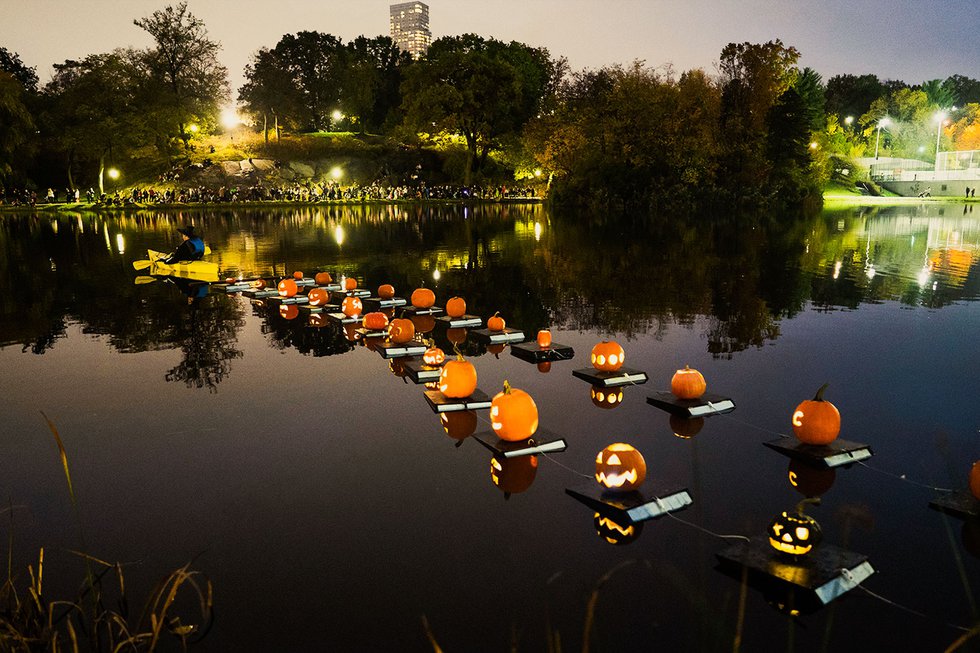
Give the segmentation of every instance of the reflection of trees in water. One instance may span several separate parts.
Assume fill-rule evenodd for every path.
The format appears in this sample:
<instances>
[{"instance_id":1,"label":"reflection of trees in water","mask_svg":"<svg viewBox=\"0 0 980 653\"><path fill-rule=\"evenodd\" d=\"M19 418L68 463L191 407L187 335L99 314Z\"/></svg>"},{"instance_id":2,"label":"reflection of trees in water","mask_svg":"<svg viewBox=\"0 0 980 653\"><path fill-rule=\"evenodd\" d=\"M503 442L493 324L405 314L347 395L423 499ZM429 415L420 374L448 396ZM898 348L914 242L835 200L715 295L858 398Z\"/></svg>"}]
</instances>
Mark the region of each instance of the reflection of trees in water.
<instances>
[{"instance_id":1,"label":"reflection of trees in water","mask_svg":"<svg viewBox=\"0 0 980 653\"><path fill-rule=\"evenodd\" d=\"M329 321L326 326L318 327L309 326L308 321L302 311L296 319L288 320L280 316L276 307L270 304L256 302L252 305L254 314L264 318L262 332L267 335L271 346L280 350L295 348L302 354L317 357L337 355L347 353L353 349L354 344L347 340L339 322Z\"/></svg>"},{"instance_id":2,"label":"reflection of trees in water","mask_svg":"<svg viewBox=\"0 0 980 653\"><path fill-rule=\"evenodd\" d=\"M242 357L243 353L235 348L238 330L244 325L243 310L238 302L226 297L210 297L200 303L175 309L177 319L173 332L174 342L179 342L183 357L180 363L165 374L167 382L184 382L187 387L207 388L214 393L219 383L231 372L230 361Z\"/></svg>"}]
</instances>

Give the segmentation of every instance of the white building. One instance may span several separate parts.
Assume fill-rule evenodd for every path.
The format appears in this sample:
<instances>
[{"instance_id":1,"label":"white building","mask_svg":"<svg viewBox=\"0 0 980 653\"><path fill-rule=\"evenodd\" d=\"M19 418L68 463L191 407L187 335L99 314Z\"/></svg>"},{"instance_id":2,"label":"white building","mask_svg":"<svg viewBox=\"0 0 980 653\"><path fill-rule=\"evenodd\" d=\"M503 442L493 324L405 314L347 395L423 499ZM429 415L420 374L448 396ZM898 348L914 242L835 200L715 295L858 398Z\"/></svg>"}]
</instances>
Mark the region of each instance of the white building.
<instances>
[{"instance_id":1,"label":"white building","mask_svg":"<svg viewBox=\"0 0 980 653\"><path fill-rule=\"evenodd\" d=\"M390 5L390 36L399 48L410 53L414 59L418 59L426 52L432 40L429 24L429 6L422 2L414 1Z\"/></svg>"}]
</instances>

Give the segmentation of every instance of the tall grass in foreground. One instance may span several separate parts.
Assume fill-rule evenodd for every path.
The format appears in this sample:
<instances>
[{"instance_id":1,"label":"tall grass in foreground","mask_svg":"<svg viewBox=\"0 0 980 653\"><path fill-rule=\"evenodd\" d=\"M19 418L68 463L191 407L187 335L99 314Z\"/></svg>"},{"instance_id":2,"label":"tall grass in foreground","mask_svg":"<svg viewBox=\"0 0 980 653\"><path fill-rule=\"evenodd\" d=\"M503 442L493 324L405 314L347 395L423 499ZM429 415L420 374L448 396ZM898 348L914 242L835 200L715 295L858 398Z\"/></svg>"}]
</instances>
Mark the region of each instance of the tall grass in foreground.
<instances>
[{"instance_id":1,"label":"tall grass in foreground","mask_svg":"<svg viewBox=\"0 0 980 653\"><path fill-rule=\"evenodd\" d=\"M139 610L132 610L122 564L107 562L83 553L69 552L85 562L86 576L76 596L69 598L52 598L44 595L44 548L40 549L36 564L28 564L26 575L14 575L12 567L12 537L10 538L6 579L0 589L0 650L18 653L23 652L47 651L53 653L87 651L108 652L155 651L164 643L176 642L183 651L206 635L213 617L213 592L211 582L186 565L170 573L155 586ZM73 508L77 507L66 450L54 424L45 415L45 420L56 441ZM194 615L186 624L181 615Z\"/></svg>"}]
</instances>

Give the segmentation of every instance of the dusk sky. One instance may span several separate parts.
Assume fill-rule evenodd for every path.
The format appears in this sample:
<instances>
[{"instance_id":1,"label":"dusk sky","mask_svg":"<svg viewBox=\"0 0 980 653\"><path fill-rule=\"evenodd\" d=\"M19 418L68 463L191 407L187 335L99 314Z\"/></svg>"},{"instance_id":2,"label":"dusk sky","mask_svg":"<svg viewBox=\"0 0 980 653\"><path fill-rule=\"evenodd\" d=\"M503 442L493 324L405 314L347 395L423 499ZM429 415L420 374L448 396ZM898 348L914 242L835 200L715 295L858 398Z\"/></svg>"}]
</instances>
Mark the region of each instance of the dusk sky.
<instances>
[{"instance_id":1,"label":"dusk sky","mask_svg":"<svg viewBox=\"0 0 980 653\"><path fill-rule=\"evenodd\" d=\"M429 0L432 37L470 33L547 48L553 56L566 56L573 70L643 60L651 67L671 63L677 72L700 67L712 73L721 49L729 42L763 42L777 38L801 51L800 65L814 68L826 80L838 73L875 74L884 79L899 79L911 83L958 74L980 78L980 6L976 0L820 0L715 0ZM152 43L148 35L133 25L133 21L167 5L167 0L1 0L0 45L19 54L26 65L35 66L43 84L49 78L52 63L127 46L146 47ZM360 35L388 35L388 0L189 0L191 12L204 20L212 38L222 43L221 61L228 67L233 89L242 84L242 71L252 52L263 46L273 47L283 34L305 30L327 32L348 41Z\"/></svg>"}]
</instances>

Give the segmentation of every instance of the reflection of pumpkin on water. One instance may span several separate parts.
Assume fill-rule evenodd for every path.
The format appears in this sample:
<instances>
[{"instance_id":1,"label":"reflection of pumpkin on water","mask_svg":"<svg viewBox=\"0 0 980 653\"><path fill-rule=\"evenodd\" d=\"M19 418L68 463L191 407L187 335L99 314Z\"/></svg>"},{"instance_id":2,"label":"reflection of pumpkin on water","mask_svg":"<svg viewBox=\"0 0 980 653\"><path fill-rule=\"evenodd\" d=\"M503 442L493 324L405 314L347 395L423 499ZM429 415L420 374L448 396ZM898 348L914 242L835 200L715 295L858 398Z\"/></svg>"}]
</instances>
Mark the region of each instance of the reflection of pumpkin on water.
<instances>
[{"instance_id":1,"label":"reflection of pumpkin on water","mask_svg":"<svg viewBox=\"0 0 980 653\"><path fill-rule=\"evenodd\" d=\"M464 440L475 432L478 423L476 411L453 411L440 414L440 422L446 434L451 438L457 441L457 447Z\"/></svg>"},{"instance_id":2,"label":"reflection of pumpkin on water","mask_svg":"<svg viewBox=\"0 0 980 653\"><path fill-rule=\"evenodd\" d=\"M932 271L940 272L949 279L945 284L952 287L960 287L965 283L973 263L973 253L969 250L958 248L932 250L929 255L928 267Z\"/></svg>"},{"instance_id":3,"label":"reflection of pumpkin on water","mask_svg":"<svg viewBox=\"0 0 980 653\"><path fill-rule=\"evenodd\" d=\"M705 422L705 417L697 417L689 418L678 415L671 414L669 417L669 427L676 437L683 439L690 439L699 434L703 427Z\"/></svg>"},{"instance_id":4,"label":"reflection of pumpkin on water","mask_svg":"<svg viewBox=\"0 0 980 653\"><path fill-rule=\"evenodd\" d=\"M819 497L828 491L834 484L836 477L836 470L832 468L817 468L795 459L790 461L788 471L788 480L795 489L806 497Z\"/></svg>"},{"instance_id":5,"label":"reflection of pumpkin on water","mask_svg":"<svg viewBox=\"0 0 980 653\"><path fill-rule=\"evenodd\" d=\"M612 409L617 407L622 403L624 396L622 388L606 388L599 386L591 386L590 391L590 397L594 405L603 409Z\"/></svg>"},{"instance_id":6,"label":"reflection of pumpkin on water","mask_svg":"<svg viewBox=\"0 0 980 653\"><path fill-rule=\"evenodd\" d=\"M279 306L279 313L281 317L287 320L293 320L299 315L299 311L298 307L294 304L285 304Z\"/></svg>"},{"instance_id":7,"label":"reflection of pumpkin on water","mask_svg":"<svg viewBox=\"0 0 980 653\"><path fill-rule=\"evenodd\" d=\"M492 483L505 493L505 499L512 494L524 492L533 484L536 474L538 465L537 456L521 456L513 458L496 457L491 458L490 467Z\"/></svg>"},{"instance_id":8,"label":"reflection of pumpkin on water","mask_svg":"<svg viewBox=\"0 0 980 653\"><path fill-rule=\"evenodd\" d=\"M596 512L594 515L594 525L597 535L609 543L615 545L624 545L629 544L636 540L640 535L642 531L642 523L636 523L626 522L627 526L623 526L611 518Z\"/></svg>"}]
</instances>

